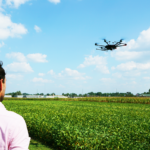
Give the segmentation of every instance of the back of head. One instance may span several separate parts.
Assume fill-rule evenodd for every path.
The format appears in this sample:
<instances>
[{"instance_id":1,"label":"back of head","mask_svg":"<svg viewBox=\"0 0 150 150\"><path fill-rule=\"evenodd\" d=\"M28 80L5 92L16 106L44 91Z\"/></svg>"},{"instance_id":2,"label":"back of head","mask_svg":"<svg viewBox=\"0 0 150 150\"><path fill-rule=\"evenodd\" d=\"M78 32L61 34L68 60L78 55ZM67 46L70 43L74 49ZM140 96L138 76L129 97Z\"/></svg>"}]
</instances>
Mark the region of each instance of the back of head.
<instances>
[{"instance_id":1,"label":"back of head","mask_svg":"<svg viewBox=\"0 0 150 150\"><path fill-rule=\"evenodd\" d=\"M4 95L5 95L5 89L6 89L5 76L6 75L5 70L2 68L3 62L2 61L0 61L0 80L2 80L2 81L0 81L0 88L1 90L0 90L0 102L2 102L4 98ZM3 83L4 85L2 85ZM2 79L3 79L3 80Z\"/></svg>"},{"instance_id":2,"label":"back of head","mask_svg":"<svg viewBox=\"0 0 150 150\"><path fill-rule=\"evenodd\" d=\"M2 67L3 63L4 62L0 61L0 80L3 79L3 84L5 81L5 75L6 75L5 71Z\"/></svg>"}]
</instances>

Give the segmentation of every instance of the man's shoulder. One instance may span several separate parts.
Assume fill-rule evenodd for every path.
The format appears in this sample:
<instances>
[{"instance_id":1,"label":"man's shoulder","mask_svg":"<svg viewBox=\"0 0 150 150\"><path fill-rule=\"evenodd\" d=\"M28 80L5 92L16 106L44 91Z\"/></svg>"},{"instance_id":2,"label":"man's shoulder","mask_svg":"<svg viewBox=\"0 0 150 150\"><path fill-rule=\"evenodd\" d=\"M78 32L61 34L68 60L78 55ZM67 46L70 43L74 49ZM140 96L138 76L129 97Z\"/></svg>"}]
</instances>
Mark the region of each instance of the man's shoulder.
<instances>
[{"instance_id":1,"label":"man's shoulder","mask_svg":"<svg viewBox=\"0 0 150 150\"><path fill-rule=\"evenodd\" d=\"M15 120L21 122L19 121L24 121L24 118L20 115L15 112L11 111L7 111L7 116L14 120L15 118Z\"/></svg>"}]
</instances>

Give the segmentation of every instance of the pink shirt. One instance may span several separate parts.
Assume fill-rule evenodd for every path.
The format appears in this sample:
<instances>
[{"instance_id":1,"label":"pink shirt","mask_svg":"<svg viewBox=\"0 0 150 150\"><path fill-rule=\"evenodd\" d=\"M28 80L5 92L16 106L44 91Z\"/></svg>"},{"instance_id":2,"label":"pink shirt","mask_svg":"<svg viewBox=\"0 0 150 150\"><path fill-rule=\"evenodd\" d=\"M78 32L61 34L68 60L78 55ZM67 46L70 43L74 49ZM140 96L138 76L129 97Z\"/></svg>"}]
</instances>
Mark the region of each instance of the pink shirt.
<instances>
[{"instance_id":1,"label":"pink shirt","mask_svg":"<svg viewBox=\"0 0 150 150\"><path fill-rule=\"evenodd\" d=\"M29 150L28 147L29 147L30 139L27 128L26 123L23 117L15 112L6 110L5 106L0 101L0 150Z\"/></svg>"}]
</instances>

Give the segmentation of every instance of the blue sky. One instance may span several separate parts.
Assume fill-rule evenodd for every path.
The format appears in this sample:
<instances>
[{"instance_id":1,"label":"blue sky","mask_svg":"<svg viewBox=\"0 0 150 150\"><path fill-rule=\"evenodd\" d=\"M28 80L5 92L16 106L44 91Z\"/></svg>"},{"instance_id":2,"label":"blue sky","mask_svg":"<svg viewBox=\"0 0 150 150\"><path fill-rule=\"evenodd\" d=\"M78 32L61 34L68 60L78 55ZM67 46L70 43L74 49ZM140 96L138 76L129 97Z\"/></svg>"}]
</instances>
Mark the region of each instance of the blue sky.
<instances>
[{"instance_id":1,"label":"blue sky","mask_svg":"<svg viewBox=\"0 0 150 150\"><path fill-rule=\"evenodd\" d=\"M2 60L7 74L7 86L6 93L15 92L19 90L23 93L25 92L33 94L38 92L43 94L55 92L56 94L69 93L73 92L78 94L92 92L124 92L141 93L150 89L150 21L149 17L150 11L150 1L146 0L140 1L141 0L124 1L116 0L112 1L108 0L38 0L0 0L0 60ZM127 44L127 47L118 48L117 50L105 52L96 50L95 43L105 44L101 38L105 38L109 41L119 41L122 37Z\"/></svg>"}]
</instances>

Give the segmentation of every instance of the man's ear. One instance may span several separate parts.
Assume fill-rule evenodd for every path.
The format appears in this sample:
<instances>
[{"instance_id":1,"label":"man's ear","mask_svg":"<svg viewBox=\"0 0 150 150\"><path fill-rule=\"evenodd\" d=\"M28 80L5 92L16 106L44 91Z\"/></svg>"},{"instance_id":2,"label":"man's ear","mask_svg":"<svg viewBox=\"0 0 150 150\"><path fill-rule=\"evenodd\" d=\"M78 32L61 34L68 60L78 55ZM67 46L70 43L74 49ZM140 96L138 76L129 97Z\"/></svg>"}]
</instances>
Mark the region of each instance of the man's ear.
<instances>
[{"instance_id":1,"label":"man's ear","mask_svg":"<svg viewBox=\"0 0 150 150\"><path fill-rule=\"evenodd\" d=\"M2 90L2 83L3 79L1 79L0 82L0 93Z\"/></svg>"}]
</instances>

